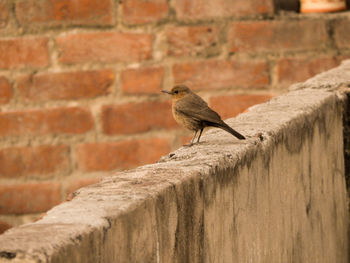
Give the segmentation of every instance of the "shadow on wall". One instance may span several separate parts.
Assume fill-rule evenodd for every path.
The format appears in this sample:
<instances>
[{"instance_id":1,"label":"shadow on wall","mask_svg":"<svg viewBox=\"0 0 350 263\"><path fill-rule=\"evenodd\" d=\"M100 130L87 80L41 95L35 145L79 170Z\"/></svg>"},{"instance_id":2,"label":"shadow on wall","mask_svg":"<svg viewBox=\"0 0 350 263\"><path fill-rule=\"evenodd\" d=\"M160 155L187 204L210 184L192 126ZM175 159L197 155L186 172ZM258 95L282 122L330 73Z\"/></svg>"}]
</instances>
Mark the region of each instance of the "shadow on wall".
<instances>
[{"instance_id":1,"label":"shadow on wall","mask_svg":"<svg viewBox=\"0 0 350 263\"><path fill-rule=\"evenodd\" d=\"M299 0L275 0L274 2L275 6L275 10L277 11L281 11L285 10L288 11L292 11L299 12L300 7L300 3Z\"/></svg>"},{"instance_id":2,"label":"shadow on wall","mask_svg":"<svg viewBox=\"0 0 350 263\"><path fill-rule=\"evenodd\" d=\"M345 171L346 187L347 185L348 194L349 196L350 190L350 93L346 93L347 98L348 98L346 103L344 106L343 126L344 146L344 155Z\"/></svg>"}]
</instances>

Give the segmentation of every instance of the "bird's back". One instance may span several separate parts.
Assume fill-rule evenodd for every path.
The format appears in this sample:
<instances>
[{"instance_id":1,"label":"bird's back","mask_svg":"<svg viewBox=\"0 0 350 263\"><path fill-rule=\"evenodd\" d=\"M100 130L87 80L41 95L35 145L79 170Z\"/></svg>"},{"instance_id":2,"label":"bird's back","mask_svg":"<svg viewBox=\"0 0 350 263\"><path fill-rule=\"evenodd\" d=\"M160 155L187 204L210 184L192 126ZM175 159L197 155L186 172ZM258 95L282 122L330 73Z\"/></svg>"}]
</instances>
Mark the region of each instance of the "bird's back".
<instances>
[{"instance_id":1,"label":"bird's back","mask_svg":"<svg viewBox=\"0 0 350 263\"><path fill-rule=\"evenodd\" d=\"M211 126L210 123L218 124L222 123L221 117L214 111L213 111L203 99L196 94L191 92L191 93L179 100L173 103L173 111L174 115L183 116L189 118L194 122L198 123L197 125L202 127Z\"/></svg>"}]
</instances>

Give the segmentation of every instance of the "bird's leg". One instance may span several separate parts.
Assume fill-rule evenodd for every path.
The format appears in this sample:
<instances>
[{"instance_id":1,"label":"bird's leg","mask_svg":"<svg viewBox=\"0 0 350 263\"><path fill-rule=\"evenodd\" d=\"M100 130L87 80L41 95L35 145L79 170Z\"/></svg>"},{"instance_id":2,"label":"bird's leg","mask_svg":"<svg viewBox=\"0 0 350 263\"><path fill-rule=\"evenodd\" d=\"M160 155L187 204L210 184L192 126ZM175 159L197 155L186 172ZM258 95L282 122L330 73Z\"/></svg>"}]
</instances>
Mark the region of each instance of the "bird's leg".
<instances>
[{"instance_id":1,"label":"bird's leg","mask_svg":"<svg viewBox=\"0 0 350 263\"><path fill-rule=\"evenodd\" d=\"M196 130L194 135L191 141L191 146L193 143L195 138L198 131L199 130Z\"/></svg>"},{"instance_id":2,"label":"bird's leg","mask_svg":"<svg viewBox=\"0 0 350 263\"><path fill-rule=\"evenodd\" d=\"M202 134L204 128L203 127L200 131L199 138L198 136L197 143L199 143L200 138Z\"/></svg>"},{"instance_id":3,"label":"bird's leg","mask_svg":"<svg viewBox=\"0 0 350 263\"><path fill-rule=\"evenodd\" d=\"M194 135L190 143L191 144L186 144L183 146L192 146L193 144L193 142L195 138L198 131L199 130L196 130Z\"/></svg>"}]
</instances>

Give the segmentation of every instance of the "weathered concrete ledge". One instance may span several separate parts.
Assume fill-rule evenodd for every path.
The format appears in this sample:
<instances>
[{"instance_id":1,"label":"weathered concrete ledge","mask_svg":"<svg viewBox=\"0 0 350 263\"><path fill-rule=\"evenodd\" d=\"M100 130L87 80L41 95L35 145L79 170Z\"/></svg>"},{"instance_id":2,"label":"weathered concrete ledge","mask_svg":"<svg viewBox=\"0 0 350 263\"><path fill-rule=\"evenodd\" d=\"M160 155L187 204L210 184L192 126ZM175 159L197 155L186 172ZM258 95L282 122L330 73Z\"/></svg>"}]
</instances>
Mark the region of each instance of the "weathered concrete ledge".
<instances>
[{"instance_id":1,"label":"weathered concrete ledge","mask_svg":"<svg viewBox=\"0 0 350 263\"><path fill-rule=\"evenodd\" d=\"M296 86L294 90L267 103L256 106L248 112L227 122L250 138L245 141L238 141L229 134L217 129L208 130L201 144L188 148L182 148L162 158L158 163L117 174L105 179L99 184L79 190L73 200L51 209L41 221L12 229L0 236L0 262L201 262L348 262L348 203L345 181L343 139L343 115L347 97L340 90L350 83L350 61L339 67Z\"/></svg>"}]
</instances>

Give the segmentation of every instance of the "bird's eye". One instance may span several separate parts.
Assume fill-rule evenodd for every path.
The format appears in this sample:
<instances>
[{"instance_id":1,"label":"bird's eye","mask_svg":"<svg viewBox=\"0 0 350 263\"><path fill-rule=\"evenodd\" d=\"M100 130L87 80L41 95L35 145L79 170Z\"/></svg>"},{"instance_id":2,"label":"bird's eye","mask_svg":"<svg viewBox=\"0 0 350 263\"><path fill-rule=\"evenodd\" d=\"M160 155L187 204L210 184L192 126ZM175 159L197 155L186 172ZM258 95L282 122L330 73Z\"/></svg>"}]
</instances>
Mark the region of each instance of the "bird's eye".
<instances>
[{"instance_id":1,"label":"bird's eye","mask_svg":"<svg viewBox=\"0 0 350 263\"><path fill-rule=\"evenodd\" d=\"M176 91L174 91L175 94L179 94L178 93L177 89Z\"/></svg>"}]
</instances>

